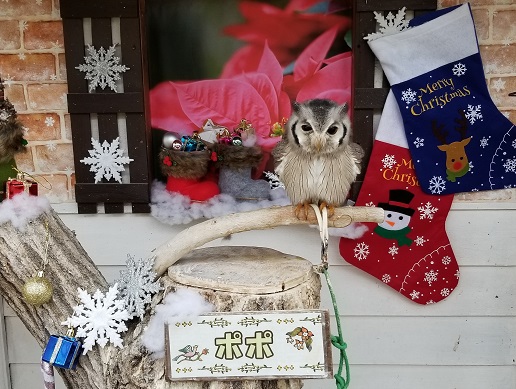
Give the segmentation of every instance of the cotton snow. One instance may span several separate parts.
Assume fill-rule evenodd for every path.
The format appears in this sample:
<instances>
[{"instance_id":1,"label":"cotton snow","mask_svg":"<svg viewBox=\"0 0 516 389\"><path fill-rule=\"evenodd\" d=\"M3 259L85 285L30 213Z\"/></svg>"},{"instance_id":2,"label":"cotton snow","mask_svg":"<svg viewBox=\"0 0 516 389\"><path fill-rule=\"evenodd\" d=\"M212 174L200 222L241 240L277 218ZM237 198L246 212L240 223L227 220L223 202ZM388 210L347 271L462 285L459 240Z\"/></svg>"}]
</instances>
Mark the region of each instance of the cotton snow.
<instances>
[{"instance_id":1,"label":"cotton snow","mask_svg":"<svg viewBox=\"0 0 516 389\"><path fill-rule=\"evenodd\" d=\"M164 299L162 303L156 306L155 312L142 336L142 344L153 354L150 354L156 359L165 357L164 324L169 323L187 320L191 320L203 314L208 313L213 311L215 307L204 299L199 293L189 289L179 289L174 293L169 293Z\"/></svg>"},{"instance_id":2,"label":"cotton snow","mask_svg":"<svg viewBox=\"0 0 516 389\"><path fill-rule=\"evenodd\" d=\"M42 214L50 210L50 204L47 198L43 196L32 196L24 192L14 196L10 199L7 199L0 203L0 224L11 222L16 229L24 231L28 223L38 217Z\"/></svg>"},{"instance_id":3,"label":"cotton snow","mask_svg":"<svg viewBox=\"0 0 516 389\"><path fill-rule=\"evenodd\" d=\"M153 184L151 194L151 215L163 223L172 225L181 224L187 224L195 220L203 218L212 218L226 215L231 213L242 212L277 206L281 206L290 205L290 201L282 188L275 189L271 189L269 196L271 200L251 201L238 201L230 195L222 194L215 196L207 201L202 203L196 202L190 202L189 198L180 194L167 191L163 182L155 181Z\"/></svg>"}]
</instances>

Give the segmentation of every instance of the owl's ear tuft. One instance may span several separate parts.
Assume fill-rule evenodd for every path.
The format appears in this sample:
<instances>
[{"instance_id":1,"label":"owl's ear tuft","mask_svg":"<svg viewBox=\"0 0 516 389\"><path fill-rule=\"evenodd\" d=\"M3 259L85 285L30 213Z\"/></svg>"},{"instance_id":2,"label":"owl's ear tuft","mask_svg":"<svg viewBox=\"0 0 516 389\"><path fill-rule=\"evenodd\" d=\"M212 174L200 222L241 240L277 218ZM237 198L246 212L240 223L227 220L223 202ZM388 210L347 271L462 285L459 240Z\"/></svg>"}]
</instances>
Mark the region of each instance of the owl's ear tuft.
<instances>
[{"instance_id":1,"label":"owl's ear tuft","mask_svg":"<svg viewBox=\"0 0 516 389\"><path fill-rule=\"evenodd\" d=\"M346 102L344 103L343 104L339 106L339 111L341 115L343 115L347 113L349 109L348 103Z\"/></svg>"},{"instance_id":2,"label":"owl's ear tuft","mask_svg":"<svg viewBox=\"0 0 516 389\"><path fill-rule=\"evenodd\" d=\"M300 111L300 103L299 103L295 101L293 101L292 104L292 108L293 112L299 113Z\"/></svg>"}]
</instances>

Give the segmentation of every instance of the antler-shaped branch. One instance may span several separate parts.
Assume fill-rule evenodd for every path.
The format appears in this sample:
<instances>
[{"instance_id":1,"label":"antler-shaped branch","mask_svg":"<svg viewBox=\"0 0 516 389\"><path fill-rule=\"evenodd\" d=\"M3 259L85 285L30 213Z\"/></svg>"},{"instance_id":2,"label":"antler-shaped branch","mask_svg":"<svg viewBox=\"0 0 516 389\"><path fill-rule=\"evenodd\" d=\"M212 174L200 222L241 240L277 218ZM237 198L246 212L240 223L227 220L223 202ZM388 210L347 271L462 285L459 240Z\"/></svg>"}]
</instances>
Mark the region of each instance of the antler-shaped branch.
<instances>
[{"instance_id":1,"label":"antler-shaped branch","mask_svg":"<svg viewBox=\"0 0 516 389\"><path fill-rule=\"evenodd\" d=\"M154 270L159 277L174 263L194 249L216 239L240 232L261 229L266 229L284 225L317 224L317 220L314 212L310 207L307 220L300 220L296 217L292 206L284 206L232 214L218 218L211 219L183 230L172 239L156 249L155 254ZM384 210L377 207L342 207L335 209L335 215L328 221L329 227L345 227L354 222L374 222L379 223L384 220Z\"/></svg>"}]
</instances>

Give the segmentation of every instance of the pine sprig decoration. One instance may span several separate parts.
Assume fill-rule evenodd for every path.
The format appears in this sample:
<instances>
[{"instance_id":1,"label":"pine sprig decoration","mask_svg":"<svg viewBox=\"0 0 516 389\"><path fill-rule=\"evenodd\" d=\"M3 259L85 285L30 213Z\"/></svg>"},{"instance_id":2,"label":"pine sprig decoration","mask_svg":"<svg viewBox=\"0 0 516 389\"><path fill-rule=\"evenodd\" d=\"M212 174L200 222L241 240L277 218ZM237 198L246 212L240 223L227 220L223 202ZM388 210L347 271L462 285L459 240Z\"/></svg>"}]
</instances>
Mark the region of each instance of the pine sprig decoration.
<instances>
[{"instance_id":1,"label":"pine sprig decoration","mask_svg":"<svg viewBox=\"0 0 516 389\"><path fill-rule=\"evenodd\" d=\"M15 154L25 151L25 147L26 141L23 139L24 131L22 124L18 120L16 111L13 105L4 95L4 85L2 80L0 78L0 164L8 162L12 160Z\"/></svg>"}]
</instances>

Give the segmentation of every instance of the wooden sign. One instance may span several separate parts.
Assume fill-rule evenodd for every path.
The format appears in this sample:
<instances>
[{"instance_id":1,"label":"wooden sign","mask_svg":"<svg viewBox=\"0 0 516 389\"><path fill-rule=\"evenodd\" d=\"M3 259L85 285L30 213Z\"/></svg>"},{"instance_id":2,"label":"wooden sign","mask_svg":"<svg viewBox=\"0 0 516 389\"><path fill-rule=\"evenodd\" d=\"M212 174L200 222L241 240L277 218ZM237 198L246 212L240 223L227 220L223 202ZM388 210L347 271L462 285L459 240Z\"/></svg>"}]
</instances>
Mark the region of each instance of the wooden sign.
<instances>
[{"instance_id":1,"label":"wooden sign","mask_svg":"<svg viewBox=\"0 0 516 389\"><path fill-rule=\"evenodd\" d=\"M191 321L172 322L166 326L166 371L168 380L216 380L225 379L229 380L291 378L327 378L332 375L331 348L329 329L329 316L327 311L315 310L294 311L228 312L203 315Z\"/></svg>"}]
</instances>

